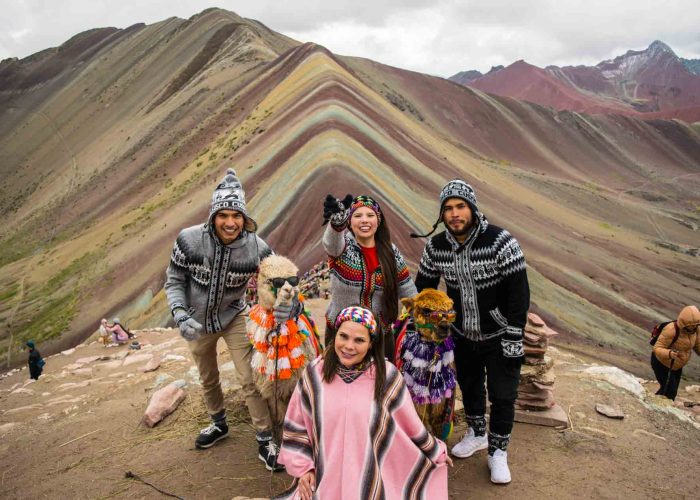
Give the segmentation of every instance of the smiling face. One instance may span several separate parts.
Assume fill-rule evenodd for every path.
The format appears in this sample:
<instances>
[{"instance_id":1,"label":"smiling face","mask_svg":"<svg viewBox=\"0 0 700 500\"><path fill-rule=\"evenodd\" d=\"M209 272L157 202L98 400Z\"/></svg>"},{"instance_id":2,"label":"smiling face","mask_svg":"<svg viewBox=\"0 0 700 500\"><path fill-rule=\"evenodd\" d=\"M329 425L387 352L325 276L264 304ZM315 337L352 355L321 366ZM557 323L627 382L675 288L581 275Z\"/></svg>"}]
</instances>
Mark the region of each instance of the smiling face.
<instances>
[{"instance_id":1,"label":"smiling face","mask_svg":"<svg viewBox=\"0 0 700 500\"><path fill-rule=\"evenodd\" d=\"M379 223L377 215L370 207L363 206L356 209L353 213L350 220L350 227L356 239L360 241L373 242Z\"/></svg>"},{"instance_id":2,"label":"smiling face","mask_svg":"<svg viewBox=\"0 0 700 500\"><path fill-rule=\"evenodd\" d=\"M352 367L362 362L365 358L371 346L370 336L368 330L362 325L353 321L345 321L340 325L335 336L334 346L335 352L341 364L346 367Z\"/></svg>"},{"instance_id":3,"label":"smiling face","mask_svg":"<svg viewBox=\"0 0 700 500\"><path fill-rule=\"evenodd\" d=\"M245 222L244 215L240 212L233 210L224 209L217 212L214 218L214 222L215 232L224 245L232 243L240 234L244 226Z\"/></svg>"}]
</instances>

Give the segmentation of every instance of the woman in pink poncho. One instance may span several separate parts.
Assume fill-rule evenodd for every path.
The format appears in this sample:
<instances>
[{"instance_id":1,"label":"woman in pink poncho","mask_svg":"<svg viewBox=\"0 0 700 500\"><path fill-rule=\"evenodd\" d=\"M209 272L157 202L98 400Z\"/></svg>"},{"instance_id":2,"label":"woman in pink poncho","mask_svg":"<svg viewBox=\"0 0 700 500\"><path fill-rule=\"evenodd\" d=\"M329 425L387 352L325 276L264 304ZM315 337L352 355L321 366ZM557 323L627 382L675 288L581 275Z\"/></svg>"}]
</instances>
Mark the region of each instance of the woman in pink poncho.
<instances>
[{"instance_id":1,"label":"woman in pink poncho","mask_svg":"<svg viewBox=\"0 0 700 500\"><path fill-rule=\"evenodd\" d=\"M447 498L447 463L451 464L444 443L431 435L419 419L401 375L394 366L384 360L382 342L377 342L377 324L371 312L359 307L350 307L341 311L336 320L336 333L333 344L327 348L323 358L318 358L307 367L291 398L285 418L282 445L278 460L295 479L291 488L278 498L362 499Z\"/></svg>"}]
</instances>

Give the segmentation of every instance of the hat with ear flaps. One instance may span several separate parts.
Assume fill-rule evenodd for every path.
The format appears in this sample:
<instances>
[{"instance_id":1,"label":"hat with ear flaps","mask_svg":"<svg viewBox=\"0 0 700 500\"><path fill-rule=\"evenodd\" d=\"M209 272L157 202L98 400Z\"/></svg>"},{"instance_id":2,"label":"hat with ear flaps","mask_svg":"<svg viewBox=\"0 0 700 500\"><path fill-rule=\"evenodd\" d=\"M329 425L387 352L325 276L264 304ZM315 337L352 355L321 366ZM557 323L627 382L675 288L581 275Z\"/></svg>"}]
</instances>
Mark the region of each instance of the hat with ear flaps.
<instances>
[{"instance_id":1,"label":"hat with ear flaps","mask_svg":"<svg viewBox=\"0 0 700 500\"><path fill-rule=\"evenodd\" d=\"M451 198L457 198L462 199L467 202L474 214L478 214L477 202L475 192L471 185L460 179L453 179L442 188L440 195L440 212L437 220L433 225L431 231L424 235L420 235L416 233L412 233L409 235L413 238L421 238L429 236L434 232L442 220L443 211L445 202Z\"/></svg>"},{"instance_id":2,"label":"hat with ear flaps","mask_svg":"<svg viewBox=\"0 0 700 500\"><path fill-rule=\"evenodd\" d=\"M216 213L222 210L232 210L240 212L244 216L245 220L244 226L245 230L252 233L257 231L257 223L248 214L245 201L245 193L234 169L228 168L224 177L213 192L211 208L210 210L208 224L213 227L213 220Z\"/></svg>"}]
</instances>

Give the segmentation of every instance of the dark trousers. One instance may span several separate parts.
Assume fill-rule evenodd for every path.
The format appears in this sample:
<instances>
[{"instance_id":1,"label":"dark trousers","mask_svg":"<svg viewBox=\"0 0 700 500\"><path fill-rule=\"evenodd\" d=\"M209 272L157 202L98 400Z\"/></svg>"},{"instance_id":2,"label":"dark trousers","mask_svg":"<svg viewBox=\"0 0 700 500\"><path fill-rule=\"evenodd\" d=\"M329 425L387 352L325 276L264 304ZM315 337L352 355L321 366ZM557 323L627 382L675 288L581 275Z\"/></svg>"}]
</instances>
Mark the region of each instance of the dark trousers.
<instances>
[{"instance_id":1,"label":"dark trousers","mask_svg":"<svg viewBox=\"0 0 700 500\"><path fill-rule=\"evenodd\" d=\"M457 380L463 395L464 406L466 415L473 416L484 416L486 409L486 387L491 405L489 432L504 436L511 434L514 418L514 405L517 395L517 388L519 383L522 358L507 358L503 356L500 338L491 339L486 341L476 342L457 337L455 341L455 358L457 373Z\"/></svg>"},{"instance_id":2,"label":"dark trousers","mask_svg":"<svg viewBox=\"0 0 700 500\"><path fill-rule=\"evenodd\" d=\"M660 362L652 351L651 358L651 366L653 370L660 387L656 394L665 396L671 400L675 400L678 390L682 373L682 368L675 370L671 370ZM668 379L668 385L664 393L664 388ZM671 372L669 378L669 371Z\"/></svg>"},{"instance_id":3,"label":"dark trousers","mask_svg":"<svg viewBox=\"0 0 700 500\"><path fill-rule=\"evenodd\" d=\"M39 380L38 379L42 373L43 369L40 367L36 365L29 365L30 378L35 380Z\"/></svg>"}]
</instances>

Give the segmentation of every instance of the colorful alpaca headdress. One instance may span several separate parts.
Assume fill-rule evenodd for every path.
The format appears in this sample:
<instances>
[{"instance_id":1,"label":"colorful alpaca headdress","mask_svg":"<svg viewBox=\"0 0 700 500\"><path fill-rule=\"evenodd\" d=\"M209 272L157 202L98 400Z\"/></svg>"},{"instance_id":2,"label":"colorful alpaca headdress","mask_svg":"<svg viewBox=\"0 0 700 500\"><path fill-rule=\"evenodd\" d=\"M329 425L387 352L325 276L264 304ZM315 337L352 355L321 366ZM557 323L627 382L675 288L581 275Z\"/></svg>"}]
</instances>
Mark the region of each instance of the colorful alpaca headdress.
<instances>
[{"instance_id":1,"label":"colorful alpaca headdress","mask_svg":"<svg viewBox=\"0 0 700 500\"><path fill-rule=\"evenodd\" d=\"M378 219L378 223L381 221L382 215L381 209L379 205L376 200L369 196L365 195L361 195L354 198L350 207L349 212L349 217L351 217L355 210L361 207L367 207L373 210L376 214Z\"/></svg>"},{"instance_id":2,"label":"colorful alpaca headdress","mask_svg":"<svg viewBox=\"0 0 700 500\"><path fill-rule=\"evenodd\" d=\"M343 309L336 318L335 327L337 330L344 321L351 321L360 324L368 329L371 340L375 340L377 333L377 323L371 311L357 306L354 306Z\"/></svg>"}]
</instances>

